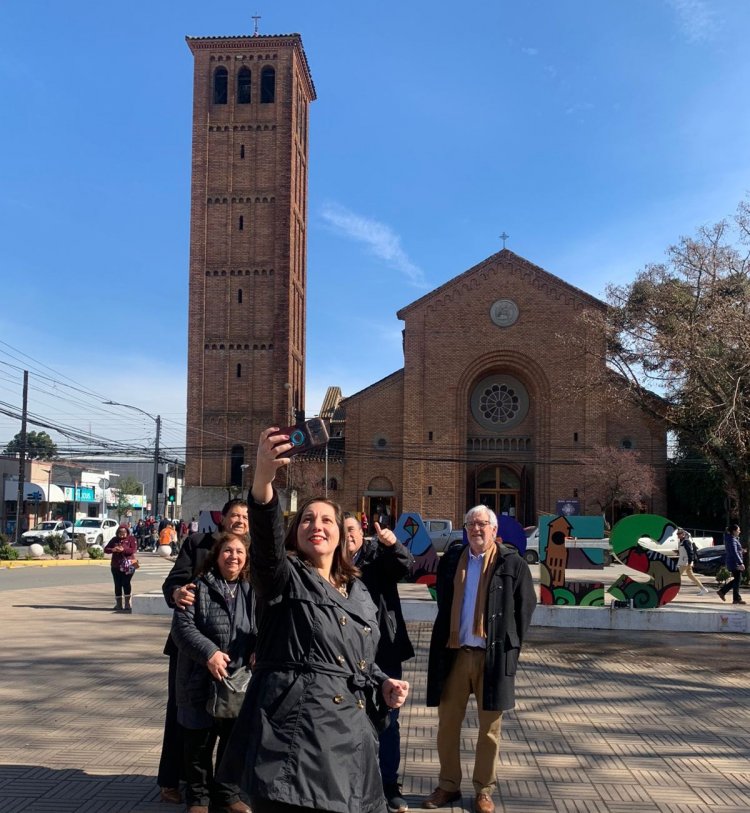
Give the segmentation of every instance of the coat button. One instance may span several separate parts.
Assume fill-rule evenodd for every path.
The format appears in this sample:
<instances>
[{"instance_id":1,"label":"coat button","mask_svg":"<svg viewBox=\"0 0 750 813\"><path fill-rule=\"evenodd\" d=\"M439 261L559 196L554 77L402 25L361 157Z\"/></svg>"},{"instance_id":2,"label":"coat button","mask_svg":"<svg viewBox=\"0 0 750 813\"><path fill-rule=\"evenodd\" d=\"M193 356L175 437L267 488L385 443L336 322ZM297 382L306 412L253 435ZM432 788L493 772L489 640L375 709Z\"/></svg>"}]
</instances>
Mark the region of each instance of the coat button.
<instances>
[{"instance_id":1,"label":"coat button","mask_svg":"<svg viewBox=\"0 0 750 813\"><path fill-rule=\"evenodd\" d=\"M333 702L336 704L341 704L343 701L343 695L339 694L333 697Z\"/></svg>"},{"instance_id":2,"label":"coat button","mask_svg":"<svg viewBox=\"0 0 750 813\"><path fill-rule=\"evenodd\" d=\"M338 663L343 665L345 662L345 657L342 655L338 655L336 658L336 659Z\"/></svg>"},{"instance_id":3,"label":"coat button","mask_svg":"<svg viewBox=\"0 0 750 813\"><path fill-rule=\"evenodd\" d=\"M358 661L358 665L359 669L364 671L367 665L367 662L363 659Z\"/></svg>"},{"instance_id":4,"label":"coat button","mask_svg":"<svg viewBox=\"0 0 750 813\"><path fill-rule=\"evenodd\" d=\"M371 629L369 626L364 626L363 629L363 633L366 634L370 634L372 630Z\"/></svg>"},{"instance_id":5,"label":"coat button","mask_svg":"<svg viewBox=\"0 0 750 813\"><path fill-rule=\"evenodd\" d=\"M343 616L339 619L341 626L345 626L347 623L347 617L345 616Z\"/></svg>"},{"instance_id":6,"label":"coat button","mask_svg":"<svg viewBox=\"0 0 750 813\"><path fill-rule=\"evenodd\" d=\"M363 700L362 699L358 699L357 702L357 706L359 709L363 709L365 706L365 704Z\"/></svg>"}]
</instances>

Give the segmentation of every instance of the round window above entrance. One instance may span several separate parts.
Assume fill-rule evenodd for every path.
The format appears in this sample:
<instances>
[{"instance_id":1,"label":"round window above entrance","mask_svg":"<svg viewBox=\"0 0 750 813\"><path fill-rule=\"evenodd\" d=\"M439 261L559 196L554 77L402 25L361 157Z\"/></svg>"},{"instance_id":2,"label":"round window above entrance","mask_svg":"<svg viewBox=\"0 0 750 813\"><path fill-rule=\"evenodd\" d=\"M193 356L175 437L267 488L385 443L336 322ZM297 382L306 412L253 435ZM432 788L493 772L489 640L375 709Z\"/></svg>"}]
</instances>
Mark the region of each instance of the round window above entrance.
<instances>
[{"instance_id":1,"label":"round window above entrance","mask_svg":"<svg viewBox=\"0 0 750 813\"><path fill-rule=\"evenodd\" d=\"M497 431L509 429L518 424L525 418L528 412L529 402L528 394L524 386L514 377L507 375L493 375L482 380L475 388L471 397L471 411L476 421L485 428Z\"/></svg>"}]
</instances>

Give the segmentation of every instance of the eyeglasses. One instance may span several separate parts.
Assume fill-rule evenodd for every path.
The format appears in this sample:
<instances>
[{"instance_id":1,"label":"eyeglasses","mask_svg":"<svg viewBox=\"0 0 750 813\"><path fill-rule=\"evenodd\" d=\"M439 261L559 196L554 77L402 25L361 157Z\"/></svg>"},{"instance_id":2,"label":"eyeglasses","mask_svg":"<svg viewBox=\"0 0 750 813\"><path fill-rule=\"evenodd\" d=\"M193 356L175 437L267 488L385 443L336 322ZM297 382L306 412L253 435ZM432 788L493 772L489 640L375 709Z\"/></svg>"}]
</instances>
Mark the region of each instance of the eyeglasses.
<instances>
[{"instance_id":1,"label":"eyeglasses","mask_svg":"<svg viewBox=\"0 0 750 813\"><path fill-rule=\"evenodd\" d=\"M464 523L464 527L467 529L476 528L482 530L491 524L489 521L473 521Z\"/></svg>"}]
</instances>

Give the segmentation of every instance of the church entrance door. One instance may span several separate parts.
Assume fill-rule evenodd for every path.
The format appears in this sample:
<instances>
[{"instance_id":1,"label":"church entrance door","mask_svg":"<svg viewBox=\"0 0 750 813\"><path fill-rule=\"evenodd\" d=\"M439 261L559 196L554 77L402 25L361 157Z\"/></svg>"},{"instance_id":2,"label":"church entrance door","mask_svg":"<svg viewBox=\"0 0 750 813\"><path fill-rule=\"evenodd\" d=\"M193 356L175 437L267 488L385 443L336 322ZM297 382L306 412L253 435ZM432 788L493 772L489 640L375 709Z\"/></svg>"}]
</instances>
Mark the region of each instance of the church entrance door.
<instances>
[{"instance_id":1,"label":"church entrance door","mask_svg":"<svg viewBox=\"0 0 750 813\"><path fill-rule=\"evenodd\" d=\"M506 515L514 517L523 516L521 501L521 485L519 475L507 466L489 466L480 471L477 476L477 504L486 505L498 515Z\"/></svg>"}]
</instances>

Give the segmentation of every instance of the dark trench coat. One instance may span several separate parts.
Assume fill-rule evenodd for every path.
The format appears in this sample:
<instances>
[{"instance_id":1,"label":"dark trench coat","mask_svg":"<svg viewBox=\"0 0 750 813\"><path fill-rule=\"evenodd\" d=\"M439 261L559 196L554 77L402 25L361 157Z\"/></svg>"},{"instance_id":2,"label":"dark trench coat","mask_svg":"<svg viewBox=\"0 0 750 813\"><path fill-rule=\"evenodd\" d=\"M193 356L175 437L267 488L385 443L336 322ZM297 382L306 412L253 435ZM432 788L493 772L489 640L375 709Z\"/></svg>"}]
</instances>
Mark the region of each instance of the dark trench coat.
<instances>
[{"instance_id":1,"label":"dark trench coat","mask_svg":"<svg viewBox=\"0 0 750 813\"><path fill-rule=\"evenodd\" d=\"M368 714L386 676L373 664L379 636L376 608L363 584L355 579L347 599L320 578L316 571L284 550L282 515L276 498L266 506L250 503L251 549L251 575L260 613L256 663L248 693L220 769L221 781L237 782L250 796L335 813L384 813L385 805L378 763L378 739L376 729Z\"/></svg>"}]
</instances>

